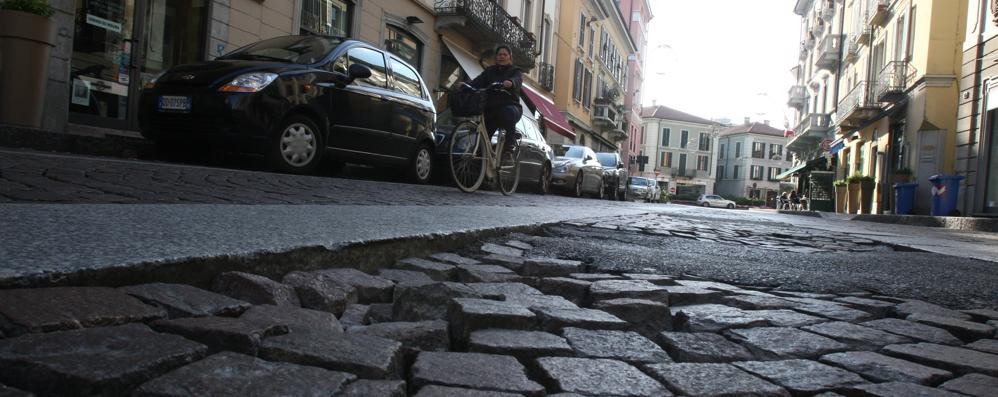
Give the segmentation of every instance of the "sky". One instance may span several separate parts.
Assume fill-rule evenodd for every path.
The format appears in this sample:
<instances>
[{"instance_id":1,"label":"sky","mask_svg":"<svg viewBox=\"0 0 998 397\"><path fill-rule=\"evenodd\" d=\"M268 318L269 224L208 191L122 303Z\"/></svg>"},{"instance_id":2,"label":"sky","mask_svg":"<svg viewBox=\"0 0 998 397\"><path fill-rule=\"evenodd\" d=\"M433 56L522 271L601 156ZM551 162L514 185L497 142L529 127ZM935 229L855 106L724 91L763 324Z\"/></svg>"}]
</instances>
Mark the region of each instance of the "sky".
<instances>
[{"instance_id":1,"label":"sky","mask_svg":"<svg viewBox=\"0 0 998 397\"><path fill-rule=\"evenodd\" d=\"M795 0L650 0L654 17L650 22L642 101L645 106L651 106L653 102L708 119L728 118L734 123L741 123L746 116L755 121L769 120L774 127L783 128L787 119L792 122L792 113L786 106L788 89L795 83L790 69L798 63L800 17L793 13Z\"/></svg>"}]
</instances>

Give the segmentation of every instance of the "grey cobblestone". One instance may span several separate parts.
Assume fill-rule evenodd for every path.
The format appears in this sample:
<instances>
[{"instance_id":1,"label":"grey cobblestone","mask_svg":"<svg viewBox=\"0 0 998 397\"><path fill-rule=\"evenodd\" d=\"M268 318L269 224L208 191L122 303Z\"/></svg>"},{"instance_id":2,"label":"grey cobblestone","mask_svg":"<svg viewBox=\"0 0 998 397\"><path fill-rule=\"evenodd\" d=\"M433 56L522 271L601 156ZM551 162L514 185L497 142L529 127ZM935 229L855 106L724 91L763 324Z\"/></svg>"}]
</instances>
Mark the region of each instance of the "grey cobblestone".
<instances>
[{"instance_id":1,"label":"grey cobblestone","mask_svg":"<svg viewBox=\"0 0 998 397\"><path fill-rule=\"evenodd\" d=\"M881 317L888 315L892 311L896 304L879 300L862 297L857 297L849 296L835 299L836 302L843 303L851 307L865 311Z\"/></svg>"},{"instance_id":2,"label":"grey cobblestone","mask_svg":"<svg viewBox=\"0 0 998 397\"><path fill-rule=\"evenodd\" d=\"M763 397L790 397L789 391L750 374L729 364L685 363L674 364L654 364L646 367L652 376L663 382L681 395L693 397L752 396Z\"/></svg>"},{"instance_id":3,"label":"grey cobblestone","mask_svg":"<svg viewBox=\"0 0 998 397\"><path fill-rule=\"evenodd\" d=\"M950 317L955 319L968 321L972 319L970 315L927 302L915 300L911 300L898 304L894 309L894 314L898 317L903 318L916 313L935 316Z\"/></svg>"},{"instance_id":4,"label":"grey cobblestone","mask_svg":"<svg viewBox=\"0 0 998 397\"><path fill-rule=\"evenodd\" d=\"M998 310L986 309L974 309L972 310L962 310L962 312L971 316L973 320L982 322L986 322L990 320L998 320Z\"/></svg>"},{"instance_id":5,"label":"grey cobblestone","mask_svg":"<svg viewBox=\"0 0 998 397\"><path fill-rule=\"evenodd\" d=\"M645 280L601 280L593 282L590 288L590 295L593 300L605 300L622 298L643 299L659 302L665 304L669 304L669 293L666 287L657 285Z\"/></svg>"},{"instance_id":6,"label":"grey cobblestone","mask_svg":"<svg viewBox=\"0 0 998 397\"><path fill-rule=\"evenodd\" d=\"M362 378L373 379L396 379L400 377L401 343L387 339L373 336L346 333L340 334L325 333L318 334L292 333L265 339L261 344L260 357L269 361L282 361L311 366L316 366L332 370L352 373Z\"/></svg>"},{"instance_id":7,"label":"grey cobblestone","mask_svg":"<svg viewBox=\"0 0 998 397\"><path fill-rule=\"evenodd\" d=\"M450 347L447 322L438 320L433 321L411 322L388 322L363 326L349 327L347 333L356 333L380 337L401 342L404 348L423 351L447 351Z\"/></svg>"},{"instance_id":8,"label":"grey cobblestone","mask_svg":"<svg viewBox=\"0 0 998 397\"><path fill-rule=\"evenodd\" d=\"M588 329L622 330L627 329L628 323L610 314L600 310L581 308L540 308L535 310L539 319L541 328L549 332L557 332L562 329L568 327L574 327Z\"/></svg>"},{"instance_id":9,"label":"grey cobblestone","mask_svg":"<svg viewBox=\"0 0 998 397\"><path fill-rule=\"evenodd\" d=\"M481 263L479 260L472 258L465 257L458 254L447 252L442 253L437 253L430 255L431 259L450 264L455 265L476 265Z\"/></svg>"},{"instance_id":10,"label":"grey cobblestone","mask_svg":"<svg viewBox=\"0 0 998 397\"><path fill-rule=\"evenodd\" d=\"M641 273L626 273L622 275L622 276L628 279L637 280L644 280L656 285L665 286L674 285L678 285L674 277L666 275L657 274Z\"/></svg>"},{"instance_id":11,"label":"grey cobblestone","mask_svg":"<svg viewBox=\"0 0 998 397\"><path fill-rule=\"evenodd\" d=\"M435 385L428 385L419 389L418 393L415 394L416 397L522 397L522 394L490 391L470 389L466 388L450 387Z\"/></svg>"},{"instance_id":12,"label":"grey cobblestone","mask_svg":"<svg viewBox=\"0 0 998 397\"><path fill-rule=\"evenodd\" d=\"M378 270L378 276L385 279L393 281L397 283L408 282L429 282L434 281L425 273L417 271L387 268Z\"/></svg>"},{"instance_id":13,"label":"grey cobblestone","mask_svg":"<svg viewBox=\"0 0 998 397\"><path fill-rule=\"evenodd\" d=\"M821 362L840 367L859 374L875 382L890 382L894 381L916 383L926 385L936 385L945 380L952 378L953 374L947 371L922 365L908 361L886 356L872 352L845 352L826 355L820 358Z\"/></svg>"},{"instance_id":14,"label":"grey cobblestone","mask_svg":"<svg viewBox=\"0 0 998 397\"><path fill-rule=\"evenodd\" d=\"M552 277L550 278L542 278L539 286L540 290L546 294L557 295L565 298L576 304L580 304L588 299L588 291L592 282L566 277Z\"/></svg>"},{"instance_id":15,"label":"grey cobblestone","mask_svg":"<svg viewBox=\"0 0 998 397\"><path fill-rule=\"evenodd\" d=\"M393 303L393 319L400 321L446 320L448 307L452 298L481 298L482 294L470 287L463 284L442 282L407 282L396 285Z\"/></svg>"},{"instance_id":16,"label":"grey cobblestone","mask_svg":"<svg viewBox=\"0 0 998 397\"><path fill-rule=\"evenodd\" d=\"M904 336L921 341L950 345L959 345L963 343L947 331L942 329L923 324L901 319L889 318L886 318L859 323L861 325Z\"/></svg>"},{"instance_id":17,"label":"grey cobblestone","mask_svg":"<svg viewBox=\"0 0 998 397\"><path fill-rule=\"evenodd\" d=\"M227 296L254 304L262 304L300 306L300 302L294 288L262 276L243 272L225 272L218 275L213 282L212 290Z\"/></svg>"},{"instance_id":18,"label":"grey cobblestone","mask_svg":"<svg viewBox=\"0 0 998 397\"><path fill-rule=\"evenodd\" d=\"M987 353L994 354L998 355L998 339L982 339L966 345L964 347L976 350Z\"/></svg>"},{"instance_id":19,"label":"grey cobblestone","mask_svg":"<svg viewBox=\"0 0 998 397\"><path fill-rule=\"evenodd\" d=\"M291 333L317 333L322 334L326 333L333 334L342 333L343 327L334 315L328 312L319 311L296 307L268 305L258 305L252 307L240 316L241 320L274 325L286 326Z\"/></svg>"},{"instance_id":20,"label":"grey cobblestone","mask_svg":"<svg viewBox=\"0 0 998 397\"><path fill-rule=\"evenodd\" d=\"M435 385L524 394L530 396L543 396L544 388L526 376L525 368L514 357L479 353L429 352L421 352L412 368L411 377L414 387L423 387L427 385Z\"/></svg>"},{"instance_id":21,"label":"grey cobblestone","mask_svg":"<svg viewBox=\"0 0 998 397\"><path fill-rule=\"evenodd\" d=\"M470 338L469 351L493 354L502 354L511 355L523 362L546 356L571 356L573 352L572 348L563 337L549 333L536 331L525 331L501 329L486 329L472 332Z\"/></svg>"},{"instance_id":22,"label":"grey cobblestone","mask_svg":"<svg viewBox=\"0 0 998 397\"><path fill-rule=\"evenodd\" d=\"M507 246L499 245L492 243L484 243L480 248L481 251L490 254L500 255L514 257L519 257L523 256L524 249Z\"/></svg>"},{"instance_id":23,"label":"grey cobblestone","mask_svg":"<svg viewBox=\"0 0 998 397\"><path fill-rule=\"evenodd\" d=\"M165 309L170 318L184 317L225 316L231 317L237 316L250 307L249 303L183 284L151 283L118 288L119 290L145 302Z\"/></svg>"},{"instance_id":24,"label":"grey cobblestone","mask_svg":"<svg viewBox=\"0 0 998 397\"><path fill-rule=\"evenodd\" d=\"M286 274L282 280L283 283L294 287L303 308L326 311L333 313L338 316L342 314L348 304L357 303L357 294L356 289L331 277L325 277L313 272L304 272L297 271Z\"/></svg>"},{"instance_id":25,"label":"grey cobblestone","mask_svg":"<svg viewBox=\"0 0 998 397\"><path fill-rule=\"evenodd\" d=\"M945 329L957 337L967 342L983 338L989 338L993 336L995 332L995 328L988 325L970 321L962 320L951 317L934 315L921 313L913 313L906 318L907 320Z\"/></svg>"},{"instance_id":26,"label":"grey cobblestone","mask_svg":"<svg viewBox=\"0 0 998 397\"><path fill-rule=\"evenodd\" d=\"M746 311L734 307L716 304L705 304L671 308L675 327L681 329L693 332L717 332L732 328L744 328L770 325L767 321Z\"/></svg>"},{"instance_id":27,"label":"grey cobblestone","mask_svg":"<svg viewBox=\"0 0 998 397\"><path fill-rule=\"evenodd\" d=\"M659 342L676 362L713 363L754 360L754 356L744 347L729 340L718 334L710 333L666 332L662 332L658 338Z\"/></svg>"},{"instance_id":28,"label":"grey cobblestone","mask_svg":"<svg viewBox=\"0 0 998 397\"><path fill-rule=\"evenodd\" d=\"M604 311L621 319L631 324L635 331L649 338L655 338L659 332L672 329L672 315L668 306L662 303L641 299L633 299L624 298L594 302L593 308Z\"/></svg>"},{"instance_id":29,"label":"grey cobblestone","mask_svg":"<svg viewBox=\"0 0 998 397\"><path fill-rule=\"evenodd\" d=\"M266 397L279 395L310 396L328 396L332 392L340 392L346 383L356 379L355 375L312 367L286 363L269 362L245 355L227 352L223 352L175 370L165 375L145 383L135 391L134 396L189 396L194 392L199 395L225 395L255 397Z\"/></svg>"},{"instance_id":30,"label":"grey cobblestone","mask_svg":"<svg viewBox=\"0 0 998 397\"><path fill-rule=\"evenodd\" d=\"M725 331L726 335L733 340L740 343L750 350L758 358L764 360L774 360L798 358L816 358L824 354L847 350L848 346L826 337L793 328L771 327L761 327L746 329L734 329Z\"/></svg>"},{"instance_id":31,"label":"grey cobblestone","mask_svg":"<svg viewBox=\"0 0 998 397\"><path fill-rule=\"evenodd\" d=\"M51 288L0 290L0 315L7 321L0 321L0 329L6 336L14 336L29 332L42 332L121 324L134 321L146 321L166 317L165 310L144 304L137 299L112 288L94 287L55 287Z\"/></svg>"},{"instance_id":32,"label":"grey cobblestone","mask_svg":"<svg viewBox=\"0 0 998 397\"><path fill-rule=\"evenodd\" d=\"M562 334L575 352L576 356L586 358L604 358L627 362L633 365L673 362L667 353L652 341L635 332L603 330L590 330L575 328L566 328L562 330Z\"/></svg>"},{"instance_id":33,"label":"grey cobblestone","mask_svg":"<svg viewBox=\"0 0 998 397\"><path fill-rule=\"evenodd\" d=\"M339 322L344 329L356 326L369 325L368 320L370 309L370 305L354 304L349 304L345 309L339 320Z\"/></svg>"},{"instance_id":34,"label":"grey cobblestone","mask_svg":"<svg viewBox=\"0 0 998 397\"><path fill-rule=\"evenodd\" d=\"M453 278L453 273L455 269L453 265L420 258L407 258L399 261L396 265L397 269L419 272L423 273L435 281L451 281Z\"/></svg>"},{"instance_id":35,"label":"grey cobblestone","mask_svg":"<svg viewBox=\"0 0 998 397\"><path fill-rule=\"evenodd\" d=\"M855 390L859 392L864 396L875 397L963 397L960 394L944 390L911 383L897 382L888 382L890 383L870 384L857 386Z\"/></svg>"},{"instance_id":36,"label":"grey cobblestone","mask_svg":"<svg viewBox=\"0 0 998 397\"><path fill-rule=\"evenodd\" d=\"M334 279L342 283L352 287L356 290L358 302L363 304L391 302L393 296L394 282L377 276L373 276L352 268L334 268L318 271L315 273L321 277Z\"/></svg>"},{"instance_id":37,"label":"grey cobblestone","mask_svg":"<svg viewBox=\"0 0 998 397\"><path fill-rule=\"evenodd\" d=\"M956 379L948 381L939 386L940 388L960 393L966 395L977 397L993 397L995 390L998 390L998 378L980 374L968 374Z\"/></svg>"},{"instance_id":38,"label":"grey cobblestone","mask_svg":"<svg viewBox=\"0 0 998 397\"><path fill-rule=\"evenodd\" d=\"M537 360L539 367L545 378L550 391L557 392L579 393L585 395L610 396L673 396L665 387L636 368L623 362L606 359L569 358L555 357L545 357Z\"/></svg>"},{"instance_id":39,"label":"grey cobblestone","mask_svg":"<svg viewBox=\"0 0 998 397\"><path fill-rule=\"evenodd\" d=\"M346 397L406 397L406 385L405 381L399 380L374 380L362 379L353 382L347 385L339 396Z\"/></svg>"},{"instance_id":40,"label":"grey cobblestone","mask_svg":"<svg viewBox=\"0 0 998 397\"><path fill-rule=\"evenodd\" d=\"M737 362L733 365L785 388L795 395L808 395L830 391L844 391L867 382L857 375L851 372L812 361L795 359L782 361L757 361Z\"/></svg>"},{"instance_id":41,"label":"grey cobblestone","mask_svg":"<svg viewBox=\"0 0 998 397\"><path fill-rule=\"evenodd\" d=\"M289 331L288 326L277 324L267 324L262 322L250 321L241 318L219 317L182 318L156 321L151 324L152 328L160 332L177 334L189 339L205 344L214 352L226 350L233 351L253 356L257 355L260 342L266 337L287 334Z\"/></svg>"},{"instance_id":42,"label":"grey cobblestone","mask_svg":"<svg viewBox=\"0 0 998 397\"><path fill-rule=\"evenodd\" d=\"M502 328L524 330L532 329L536 323L536 318L535 314L523 306L506 302L484 299L457 298L452 300L448 310L448 319L451 329L452 344L464 347L472 331L493 328Z\"/></svg>"},{"instance_id":43,"label":"grey cobblestone","mask_svg":"<svg viewBox=\"0 0 998 397\"><path fill-rule=\"evenodd\" d=\"M991 376L998 376L998 355L990 354L962 348L928 343L920 343L916 344L903 344L886 346L882 351L886 354L902 358L923 364L948 370L960 375L976 372Z\"/></svg>"},{"instance_id":44,"label":"grey cobblestone","mask_svg":"<svg viewBox=\"0 0 998 397\"><path fill-rule=\"evenodd\" d=\"M909 343L913 341L905 337L893 334L876 329L845 322L830 322L826 323L802 327L803 330L808 331L831 338L844 343L857 350L875 350L891 344Z\"/></svg>"},{"instance_id":45,"label":"grey cobblestone","mask_svg":"<svg viewBox=\"0 0 998 397\"><path fill-rule=\"evenodd\" d=\"M546 277L563 277L580 271L583 263L579 261L551 258L527 258L524 262L523 266L519 271L523 276Z\"/></svg>"},{"instance_id":46,"label":"grey cobblestone","mask_svg":"<svg viewBox=\"0 0 998 397\"><path fill-rule=\"evenodd\" d=\"M714 290L706 289L693 286L677 285L667 285L662 286L668 293L668 304L675 306L714 303L721 303L723 296L722 292Z\"/></svg>"}]
</instances>

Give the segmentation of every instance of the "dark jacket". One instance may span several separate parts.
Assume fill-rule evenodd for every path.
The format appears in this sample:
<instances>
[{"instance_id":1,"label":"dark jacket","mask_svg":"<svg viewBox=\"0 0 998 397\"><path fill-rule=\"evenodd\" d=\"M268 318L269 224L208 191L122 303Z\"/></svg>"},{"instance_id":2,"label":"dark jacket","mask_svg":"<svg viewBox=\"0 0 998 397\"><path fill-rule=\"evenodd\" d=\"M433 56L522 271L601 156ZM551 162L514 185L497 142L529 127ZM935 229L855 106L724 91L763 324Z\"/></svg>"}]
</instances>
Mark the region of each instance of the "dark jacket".
<instances>
[{"instance_id":1,"label":"dark jacket","mask_svg":"<svg viewBox=\"0 0 998 397\"><path fill-rule=\"evenodd\" d=\"M495 82L501 82L507 80L511 81L514 85L509 89L505 90L513 95L508 95L498 92L488 92L485 109L493 109L508 105L514 105L519 107L519 100L522 83L522 74L520 69L516 66L512 65L507 66L493 65L486 68L480 75L470 82L472 86L479 89L484 88Z\"/></svg>"}]
</instances>

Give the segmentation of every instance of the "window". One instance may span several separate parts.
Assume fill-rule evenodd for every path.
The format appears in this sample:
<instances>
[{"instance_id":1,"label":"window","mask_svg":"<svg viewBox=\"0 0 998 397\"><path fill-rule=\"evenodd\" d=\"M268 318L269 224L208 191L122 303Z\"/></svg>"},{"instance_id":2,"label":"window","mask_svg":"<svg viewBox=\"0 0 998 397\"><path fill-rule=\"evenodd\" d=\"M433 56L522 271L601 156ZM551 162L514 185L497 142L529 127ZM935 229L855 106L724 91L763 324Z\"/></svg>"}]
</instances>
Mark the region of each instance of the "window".
<instances>
[{"instance_id":1,"label":"window","mask_svg":"<svg viewBox=\"0 0 998 397\"><path fill-rule=\"evenodd\" d=\"M719 179L724 179L725 175L725 166L721 165L717 165L716 178Z\"/></svg>"},{"instance_id":2,"label":"window","mask_svg":"<svg viewBox=\"0 0 998 397\"><path fill-rule=\"evenodd\" d=\"M699 135L699 142L698 149L701 151L710 151L710 139L708 134L706 133L701 132Z\"/></svg>"},{"instance_id":3,"label":"window","mask_svg":"<svg viewBox=\"0 0 998 397\"><path fill-rule=\"evenodd\" d=\"M585 31L587 19L585 14L583 12L580 16L580 22L578 34L579 34L579 39L578 44L579 48L584 48L585 44Z\"/></svg>"},{"instance_id":4,"label":"window","mask_svg":"<svg viewBox=\"0 0 998 397\"><path fill-rule=\"evenodd\" d=\"M719 157L720 159L724 159L726 154L725 152L725 148L726 149L724 144L721 144L720 147L719 153Z\"/></svg>"},{"instance_id":5,"label":"window","mask_svg":"<svg viewBox=\"0 0 998 397\"><path fill-rule=\"evenodd\" d=\"M742 144L741 142L736 142L735 151L735 158L741 158L741 154Z\"/></svg>"},{"instance_id":6,"label":"window","mask_svg":"<svg viewBox=\"0 0 998 397\"><path fill-rule=\"evenodd\" d=\"M532 20L532 16L533 6L531 0L523 0L522 5L522 14L523 18L521 22L522 27L531 32L533 32Z\"/></svg>"},{"instance_id":7,"label":"window","mask_svg":"<svg viewBox=\"0 0 998 397\"><path fill-rule=\"evenodd\" d=\"M671 136L671 129L669 128L663 128L662 131L662 146L665 147L669 147L669 144Z\"/></svg>"},{"instance_id":8,"label":"window","mask_svg":"<svg viewBox=\"0 0 998 397\"><path fill-rule=\"evenodd\" d=\"M775 144L770 144L769 159L774 160L782 160L783 149L783 145Z\"/></svg>"},{"instance_id":9,"label":"window","mask_svg":"<svg viewBox=\"0 0 998 397\"><path fill-rule=\"evenodd\" d=\"M860 142L858 150L858 156L857 160L855 164L855 168L854 172L858 173L862 173L863 166L865 162L866 154L866 146Z\"/></svg>"},{"instance_id":10,"label":"window","mask_svg":"<svg viewBox=\"0 0 998 397\"><path fill-rule=\"evenodd\" d=\"M668 168L672 168L673 160L673 153L671 152L666 152L666 162L665 166Z\"/></svg>"},{"instance_id":11,"label":"window","mask_svg":"<svg viewBox=\"0 0 998 397\"><path fill-rule=\"evenodd\" d=\"M641 132L642 142L648 142L647 137L646 126L642 126L641 128ZM633 142L632 143L633 145Z\"/></svg>"},{"instance_id":12,"label":"window","mask_svg":"<svg viewBox=\"0 0 998 397\"><path fill-rule=\"evenodd\" d=\"M733 169L732 179L739 179L740 177L740 169L741 167L737 165L735 165L734 164Z\"/></svg>"},{"instance_id":13,"label":"window","mask_svg":"<svg viewBox=\"0 0 998 397\"><path fill-rule=\"evenodd\" d=\"M592 82L593 78L592 71L586 68L583 83L583 90L582 105L585 109L589 109L591 107L592 99Z\"/></svg>"},{"instance_id":14,"label":"window","mask_svg":"<svg viewBox=\"0 0 998 397\"><path fill-rule=\"evenodd\" d=\"M709 157L705 155L698 155L697 164L697 170L704 171L708 171L709 167Z\"/></svg>"},{"instance_id":15,"label":"window","mask_svg":"<svg viewBox=\"0 0 998 397\"><path fill-rule=\"evenodd\" d=\"M916 7L912 5L909 15L908 33L907 34L908 39L906 45L906 55L905 59L908 60L912 59L913 53L914 42L915 42L914 38L916 23Z\"/></svg>"},{"instance_id":16,"label":"window","mask_svg":"<svg viewBox=\"0 0 998 397\"><path fill-rule=\"evenodd\" d=\"M752 158L756 158L763 159L765 158L765 143L758 142L754 142L752 149Z\"/></svg>"},{"instance_id":17,"label":"window","mask_svg":"<svg viewBox=\"0 0 998 397\"><path fill-rule=\"evenodd\" d=\"M591 60L594 56L593 47L595 39L595 29L590 27L589 32L589 39L587 52Z\"/></svg>"},{"instance_id":18,"label":"window","mask_svg":"<svg viewBox=\"0 0 998 397\"><path fill-rule=\"evenodd\" d=\"M582 83L585 73L583 65L580 59L576 59L574 68L573 89L573 99L577 102L581 103L583 95L583 83Z\"/></svg>"},{"instance_id":19,"label":"window","mask_svg":"<svg viewBox=\"0 0 998 397\"><path fill-rule=\"evenodd\" d=\"M386 49L390 52L398 56L403 60L419 69L421 67L423 44L411 34L398 27L389 24L387 27Z\"/></svg>"},{"instance_id":20,"label":"window","mask_svg":"<svg viewBox=\"0 0 998 397\"><path fill-rule=\"evenodd\" d=\"M769 174L768 179L772 181L778 180L777 177L781 172L781 168L777 167L769 167Z\"/></svg>"},{"instance_id":21,"label":"window","mask_svg":"<svg viewBox=\"0 0 998 397\"><path fill-rule=\"evenodd\" d=\"M411 96L421 98L425 98L419 78L418 73L410 67L393 58L390 61L392 71L394 78L394 88L398 91Z\"/></svg>"},{"instance_id":22,"label":"window","mask_svg":"<svg viewBox=\"0 0 998 397\"><path fill-rule=\"evenodd\" d=\"M348 51L348 55L350 64L361 64L366 66L371 69L371 76L368 78L355 80L359 85L363 85L383 88L387 88L387 77L384 57L382 53L368 48L353 48Z\"/></svg>"},{"instance_id":23,"label":"window","mask_svg":"<svg viewBox=\"0 0 998 397\"><path fill-rule=\"evenodd\" d=\"M341 36L350 36L350 23L353 7L349 2L342 0L303 0L301 12L301 34L312 35Z\"/></svg>"},{"instance_id":24,"label":"window","mask_svg":"<svg viewBox=\"0 0 998 397\"><path fill-rule=\"evenodd\" d=\"M686 149L688 147L689 135L689 131L685 130L681 130L681 133L680 148Z\"/></svg>"},{"instance_id":25,"label":"window","mask_svg":"<svg viewBox=\"0 0 998 397\"><path fill-rule=\"evenodd\" d=\"M763 166L759 166L753 165L750 169L750 178L753 180L762 180L763 178L764 167Z\"/></svg>"}]
</instances>

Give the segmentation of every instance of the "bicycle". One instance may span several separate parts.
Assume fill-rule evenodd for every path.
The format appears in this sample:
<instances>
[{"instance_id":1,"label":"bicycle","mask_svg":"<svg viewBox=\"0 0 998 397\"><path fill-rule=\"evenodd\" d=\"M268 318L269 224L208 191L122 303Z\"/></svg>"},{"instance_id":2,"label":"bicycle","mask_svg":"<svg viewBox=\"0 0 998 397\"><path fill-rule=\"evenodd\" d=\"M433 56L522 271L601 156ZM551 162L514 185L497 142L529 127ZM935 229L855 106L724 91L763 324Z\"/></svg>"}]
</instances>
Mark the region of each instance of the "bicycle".
<instances>
[{"instance_id":1,"label":"bicycle","mask_svg":"<svg viewBox=\"0 0 998 397\"><path fill-rule=\"evenodd\" d=\"M486 176L494 180L502 195L510 195L514 193L519 182L520 167L518 141L506 149L507 130L499 128L495 146L491 145L491 134L486 130L483 112L478 111L472 118L463 120L454 127L450 136L448 163L450 163L452 179L461 191L468 193L478 190ZM482 89L476 89L466 84L462 83L476 95L483 95L487 91L502 87L499 82Z\"/></svg>"}]
</instances>

